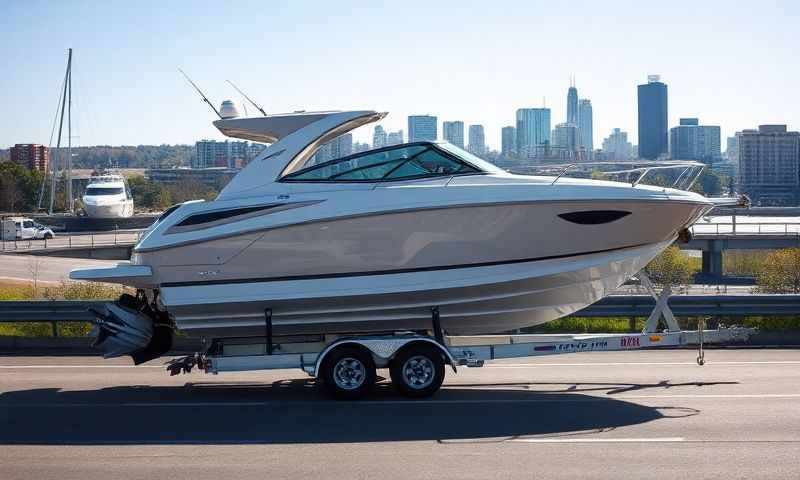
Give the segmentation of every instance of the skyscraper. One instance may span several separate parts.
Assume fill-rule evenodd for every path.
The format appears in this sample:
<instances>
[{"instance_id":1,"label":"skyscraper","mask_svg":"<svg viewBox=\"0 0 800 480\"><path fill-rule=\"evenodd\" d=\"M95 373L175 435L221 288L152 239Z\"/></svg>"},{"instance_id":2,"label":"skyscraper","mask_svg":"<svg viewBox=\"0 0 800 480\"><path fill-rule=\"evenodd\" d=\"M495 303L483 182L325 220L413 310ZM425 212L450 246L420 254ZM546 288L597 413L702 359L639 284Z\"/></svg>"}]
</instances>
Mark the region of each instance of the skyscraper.
<instances>
[{"instance_id":1,"label":"skyscraper","mask_svg":"<svg viewBox=\"0 0 800 480\"><path fill-rule=\"evenodd\" d=\"M368 143L354 142L352 146L352 153L359 153L364 152L370 150L370 146Z\"/></svg>"},{"instance_id":2,"label":"skyscraper","mask_svg":"<svg viewBox=\"0 0 800 480\"><path fill-rule=\"evenodd\" d=\"M725 155L728 161L737 165L739 160L738 149L738 136L727 137L727 144L726 148Z\"/></svg>"},{"instance_id":3,"label":"skyscraper","mask_svg":"<svg viewBox=\"0 0 800 480\"><path fill-rule=\"evenodd\" d=\"M639 157L646 159L656 159L663 155L668 153L668 139L667 135L668 125L668 110L667 85L661 82L659 75L649 75L648 84L638 85L638 141Z\"/></svg>"},{"instance_id":4,"label":"skyscraper","mask_svg":"<svg viewBox=\"0 0 800 480\"><path fill-rule=\"evenodd\" d=\"M552 148L562 150L568 152L574 152L577 150L579 139L578 127L572 123L560 123L555 126L552 135Z\"/></svg>"},{"instance_id":5,"label":"skyscraper","mask_svg":"<svg viewBox=\"0 0 800 480\"><path fill-rule=\"evenodd\" d=\"M386 146L390 146L402 144L404 140L403 130L399 130L394 132L388 132L386 142Z\"/></svg>"},{"instance_id":6,"label":"skyscraper","mask_svg":"<svg viewBox=\"0 0 800 480\"><path fill-rule=\"evenodd\" d=\"M374 129L373 138L373 148L381 148L387 146L387 133L381 125L377 125Z\"/></svg>"},{"instance_id":7,"label":"skyscraper","mask_svg":"<svg viewBox=\"0 0 800 480\"><path fill-rule=\"evenodd\" d=\"M331 160L341 158L353 154L353 138L351 133L347 133L336 138L320 146L319 148L309 161L307 162L306 166L317 164Z\"/></svg>"},{"instance_id":8,"label":"skyscraper","mask_svg":"<svg viewBox=\"0 0 800 480\"><path fill-rule=\"evenodd\" d=\"M583 148L589 156L593 150L593 116L591 100L587 99L580 99L578 105L578 124L580 140L579 141L579 146Z\"/></svg>"},{"instance_id":9,"label":"skyscraper","mask_svg":"<svg viewBox=\"0 0 800 480\"><path fill-rule=\"evenodd\" d=\"M425 115L408 116L408 130L409 142L426 141L434 141L438 138L437 123L438 121L436 116Z\"/></svg>"},{"instance_id":10,"label":"skyscraper","mask_svg":"<svg viewBox=\"0 0 800 480\"><path fill-rule=\"evenodd\" d=\"M567 101L567 123L578 125L578 93L574 83L573 79L570 86L568 90Z\"/></svg>"},{"instance_id":11,"label":"skyscraper","mask_svg":"<svg viewBox=\"0 0 800 480\"><path fill-rule=\"evenodd\" d=\"M501 133L501 155L506 158L511 158L516 156L516 128L513 126L507 126L502 128Z\"/></svg>"},{"instance_id":12,"label":"skyscraper","mask_svg":"<svg viewBox=\"0 0 800 480\"><path fill-rule=\"evenodd\" d=\"M475 155L480 156L485 155L485 138L483 125L469 125L469 141L468 150Z\"/></svg>"},{"instance_id":13,"label":"skyscraper","mask_svg":"<svg viewBox=\"0 0 800 480\"><path fill-rule=\"evenodd\" d=\"M700 126L698 118L681 118L679 126L670 129L670 154L672 159L681 160L699 160L708 163L712 163L721 160L720 137L720 126Z\"/></svg>"},{"instance_id":14,"label":"skyscraper","mask_svg":"<svg viewBox=\"0 0 800 480\"><path fill-rule=\"evenodd\" d=\"M516 144L518 156L525 158L533 156L537 146L549 144L550 138L550 109L546 108L524 108L516 110Z\"/></svg>"},{"instance_id":15,"label":"skyscraper","mask_svg":"<svg viewBox=\"0 0 800 480\"><path fill-rule=\"evenodd\" d=\"M443 130L444 140L463 149L464 147L464 122L460 121L445 121L443 124Z\"/></svg>"},{"instance_id":16,"label":"skyscraper","mask_svg":"<svg viewBox=\"0 0 800 480\"><path fill-rule=\"evenodd\" d=\"M757 130L747 130L737 133L739 152L739 185L744 193L748 195L756 205L773 206L800 206L800 132L790 132L785 125L760 125Z\"/></svg>"},{"instance_id":17,"label":"skyscraper","mask_svg":"<svg viewBox=\"0 0 800 480\"><path fill-rule=\"evenodd\" d=\"M629 160L633 154L633 146L628 140L627 133L618 128L614 128L611 134L602 142L602 150L606 160L613 161L625 161Z\"/></svg>"}]
</instances>

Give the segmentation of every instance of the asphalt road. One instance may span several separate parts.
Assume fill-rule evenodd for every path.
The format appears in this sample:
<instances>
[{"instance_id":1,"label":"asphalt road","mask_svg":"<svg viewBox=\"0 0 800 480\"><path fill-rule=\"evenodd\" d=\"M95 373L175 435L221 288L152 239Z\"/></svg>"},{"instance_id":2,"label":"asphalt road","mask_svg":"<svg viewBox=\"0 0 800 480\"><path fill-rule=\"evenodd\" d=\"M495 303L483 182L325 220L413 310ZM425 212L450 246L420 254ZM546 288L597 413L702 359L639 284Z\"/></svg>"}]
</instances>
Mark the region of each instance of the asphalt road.
<instances>
[{"instance_id":1,"label":"asphalt road","mask_svg":"<svg viewBox=\"0 0 800 480\"><path fill-rule=\"evenodd\" d=\"M0 256L0 279L5 279L31 281L35 278L43 282L59 282L68 279L69 271L74 268L108 265L115 265L118 261L84 259L23 255L4 254Z\"/></svg>"},{"instance_id":2,"label":"asphalt road","mask_svg":"<svg viewBox=\"0 0 800 480\"><path fill-rule=\"evenodd\" d=\"M159 361L133 368L124 360L105 361L95 357L0 357L0 479L145 479L362 478L454 478L463 479L528 478L566 479L679 478L800 478L800 350L707 350L707 365L697 367L693 350L584 353L501 362L479 369L465 369L456 375L449 373L444 388L432 399L412 402L396 395L384 382L367 401L339 402L328 400L303 373L292 371L257 372L211 376L200 373L168 378Z\"/></svg>"}]
</instances>

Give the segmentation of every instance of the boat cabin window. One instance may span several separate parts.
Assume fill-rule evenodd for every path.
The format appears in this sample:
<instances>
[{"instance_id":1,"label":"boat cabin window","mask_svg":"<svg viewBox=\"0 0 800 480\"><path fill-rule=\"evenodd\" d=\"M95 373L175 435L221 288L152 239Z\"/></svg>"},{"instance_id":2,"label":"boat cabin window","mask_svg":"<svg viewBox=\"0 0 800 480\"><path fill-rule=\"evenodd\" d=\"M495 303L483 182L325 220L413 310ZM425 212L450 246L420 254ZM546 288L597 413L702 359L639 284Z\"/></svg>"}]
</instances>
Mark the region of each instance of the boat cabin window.
<instances>
[{"instance_id":1,"label":"boat cabin window","mask_svg":"<svg viewBox=\"0 0 800 480\"><path fill-rule=\"evenodd\" d=\"M122 194L124 190L120 186L119 188L115 187L88 187L86 191L86 195L93 196L113 195Z\"/></svg>"},{"instance_id":2,"label":"boat cabin window","mask_svg":"<svg viewBox=\"0 0 800 480\"><path fill-rule=\"evenodd\" d=\"M480 170L469 164L436 148L433 144L421 144L416 145L406 145L365 152L310 166L286 176L281 180L288 181L325 181L329 182L388 181L472 173L480 173Z\"/></svg>"}]
</instances>

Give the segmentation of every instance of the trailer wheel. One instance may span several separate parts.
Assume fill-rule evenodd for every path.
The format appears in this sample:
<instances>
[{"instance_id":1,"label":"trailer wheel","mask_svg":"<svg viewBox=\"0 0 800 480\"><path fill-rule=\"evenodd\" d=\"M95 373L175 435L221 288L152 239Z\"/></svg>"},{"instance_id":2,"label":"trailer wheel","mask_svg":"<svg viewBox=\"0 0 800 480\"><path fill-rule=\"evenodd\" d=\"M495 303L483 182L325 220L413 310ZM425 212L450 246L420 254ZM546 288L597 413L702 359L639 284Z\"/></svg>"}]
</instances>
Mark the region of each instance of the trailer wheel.
<instances>
[{"instance_id":1,"label":"trailer wheel","mask_svg":"<svg viewBox=\"0 0 800 480\"><path fill-rule=\"evenodd\" d=\"M376 368L371 354L363 348L351 346L342 346L329 353L321 366L320 378L327 391L335 397L345 399L355 399L361 397L372 388L376 380Z\"/></svg>"},{"instance_id":2,"label":"trailer wheel","mask_svg":"<svg viewBox=\"0 0 800 480\"><path fill-rule=\"evenodd\" d=\"M399 392L406 396L416 398L431 396L441 387L445 374L445 363L441 352L432 345L425 343L412 344L400 351L390 364L390 375L393 383Z\"/></svg>"}]
</instances>

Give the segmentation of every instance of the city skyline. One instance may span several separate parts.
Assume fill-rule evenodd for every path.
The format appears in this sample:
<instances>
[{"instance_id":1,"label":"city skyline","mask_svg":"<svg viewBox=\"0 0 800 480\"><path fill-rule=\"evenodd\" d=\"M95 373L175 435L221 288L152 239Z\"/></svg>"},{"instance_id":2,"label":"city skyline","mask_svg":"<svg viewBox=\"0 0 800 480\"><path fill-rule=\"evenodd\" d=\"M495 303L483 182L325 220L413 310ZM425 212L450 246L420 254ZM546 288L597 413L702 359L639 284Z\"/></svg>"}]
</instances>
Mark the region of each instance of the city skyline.
<instances>
[{"instance_id":1,"label":"city skyline","mask_svg":"<svg viewBox=\"0 0 800 480\"><path fill-rule=\"evenodd\" d=\"M19 143L48 143L67 48L74 47L75 143L81 145L190 144L199 138L223 139L212 125L213 114L176 70L182 66L217 106L225 99L235 100L241 111L255 112L224 80L231 79L270 113L299 110L371 108L391 113L383 123L388 132L404 129L407 116L421 111L485 126L487 147L500 150L500 128L512 124L516 109L542 106L543 98L553 111L552 125L564 122L563 97L572 74L582 97L591 99L594 110L593 144L597 145L616 127L637 138L636 87L650 74L661 74L670 87L669 128L678 125L678 118L696 116L722 128L722 138L763 123L800 124L800 111L784 100L800 70L793 58L793 23L800 8L790 1L762 10L715 1L693 6L690 22L675 5L641 7L627 3L614 6L586 4L579 9L545 3L505 2L505 8L487 10L456 8L450 2L426 6L427 15L418 16L413 1L398 7L346 2L335 5L276 5L268 12L257 2L238 2L234 6L183 2L139 2L135 5L82 3L59 4L37 1L7 3L0 38L7 65L14 65L0 79L0 97L9 110L0 124L0 149ZM530 62L530 47L559 39ZM448 55L418 55L432 44L439 45ZM98 19L91 31L72 27L86 18ZM371 128L354 131L356 141L371 140ZM563 39L563 24L583 26ZM698 42L715 55L692 55ZM426 71L422 86L413 79L413 71ZM446 25L436 20L439 13L451 19ZM364 35L378 39L374 42L363 42ZM407 35L407 25L413 25L413 37ZM223 38L236 40L236 50ZM511 17L500 12L511 9L516 13ZM467 33L479 27L484 35ZM607 28L615 24L625 25L625 29ZM321 77L320 71L340 73ZM223 18L235 18L236 22L219 22Z\"/></svg>"}]
</instances>

